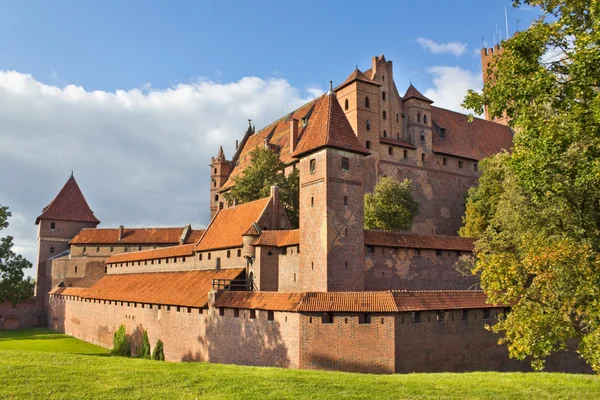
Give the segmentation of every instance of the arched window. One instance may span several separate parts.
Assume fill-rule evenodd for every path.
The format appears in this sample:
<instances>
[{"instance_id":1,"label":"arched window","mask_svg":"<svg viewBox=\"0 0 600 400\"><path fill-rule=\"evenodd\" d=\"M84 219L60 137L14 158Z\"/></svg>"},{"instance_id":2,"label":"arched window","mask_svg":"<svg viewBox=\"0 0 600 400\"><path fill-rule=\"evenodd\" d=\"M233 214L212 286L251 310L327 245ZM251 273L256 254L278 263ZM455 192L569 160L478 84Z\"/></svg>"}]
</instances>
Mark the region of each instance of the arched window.
<instances>
[{"instance_id":1,"label":"arched window","mask_svg":"<svg viewBox=\"0 0 600 400\"><path fill-rule=\"evenodd\" d=\"M51 222L50 227L51 231L54 231L56 226L55 222Z\"/></svg>"},{"instance_id":2,"label":"arched window","mask_svg":"<svg viewBox=\"0 0 600 400\"><path fill-rule=\"evenodd\" d=\"M382 92L382 100L386 100L386 93L384 92Z\"/></svg>"},{"instance_id":3,"label":"arched window","mask_svg":"<svg viewBox=\"0 0 600 400\"><path fill-rule=\"evenodd\" d=\"M76 265L74 268L74 272L77 273L78 272L78 268Z\"/></svg>"},{"instance_id":4,"label":"arched window","mask_svg":"<svg viewBox=\"0 0 600 400\"><path fill-rule=\"evenodd\" d=\"M383 137L386 138L387 138L387 133L385 129L383 132Z\"/></svg>"},{"instance_id":5,"label":"arched window","mask_svg":"<svg viewBox=\"0 0 600 400\"><path fill-rule=\"evenodd\" d=\"M366 122L366 130L369 131L370 131L370 122L368 119Z\"/></svg>"},{"instance_id":6,"label":"arched window","mask_svg":"<svg viewBox=\"0 0 600 400\"><path fill-rule=\"evenodd\" d=\"M85 246L83 246L83 253L86 253L87 249L87 247Z\"/></svg>"},{"instance_id":7,"label":"arched window","mask_svg":"<svg viewBox=\"0 0 600 400\"><path fill-rule=\"evenodd\" d=\"M348 110L349 106L349 103L347 98L345 101L345 110Z\"/></svg>"},{"instance_id":8,"label":"arched window","mask_svg":"<svg viewBox=\"0 0 600 400\"><path fill-rule=\"evenodd\" d=\"M419 112L417 115L417 122L420 123L421 121L421 116Z\"/></svg>"},{"instance_id":9,"label":"arched window","mask_svg":"<svg viewBox=\"0 0 600 400\"><path fill-rule=\"evenodd\" d=\"M398 124L399 120L399 114L396 114L396 121Z\"/></svg>"},{"instance_id":10,"label":"arched window","mask_svg":"<svg viewBox=\"0 0 600 400\"><path fill-rule=\"evenodd\" d=\"M370 108L370 105L369 98L367 95L365 98L365 106L366 108Z\"/></svg>"},{"instance_id":11,"label":"arched window","mask_svg":"<svg viewBox=\"0 0 600 400\"><path fill-rule=\"evenodd\" d=\"M50 247L50 253L54 253L54 247Z\"/></svg>"},{"instance_id":12,"label":"arched window","mask_svg":"<svg viewBox=\"0 0 600 400\"><path fill-rule=\"evenodd\" d=\"M423 118L424 124L427 124L427 115L424 115Z\"/></svg>"},{"instance_id":13,"label":"arched window","mask_svg":"<svg viewBox=\"0 0 600 400\"><path fill-rule=\"evenodd\" d=\"M114 250L112 246L110 248L110 252L114 252L112 251Z\"/></svg>"},{"instance_id":14,"label":"arched window","mask_svg":"<svg viewBox=\"0 0 600 400\"><path fill-rule=\"evenodd\" d=\"M424 131L421 131L420 136L420 140L421 142L425 142L425 136Z\"/></svg>"},{"instance_id":15,"label":"arched window","mask_svg":"<svg viewBox=\"0 0 600 400\"><path fill-rule=\"evenodd\" d=\"M100 250L100 248L98 245L96 248L96 249L97 254Z\"/></svg>"},{"instance_id":16,"label":"arched window","mask_svg":"<svg viewBox=\"0 0 600 400\"><path fill-rule=\"evenodd\" d=\"M383 119L385 120L387 115L385 110L384 112L383 110L382 115Z\"/></svg>"}]
</instances>

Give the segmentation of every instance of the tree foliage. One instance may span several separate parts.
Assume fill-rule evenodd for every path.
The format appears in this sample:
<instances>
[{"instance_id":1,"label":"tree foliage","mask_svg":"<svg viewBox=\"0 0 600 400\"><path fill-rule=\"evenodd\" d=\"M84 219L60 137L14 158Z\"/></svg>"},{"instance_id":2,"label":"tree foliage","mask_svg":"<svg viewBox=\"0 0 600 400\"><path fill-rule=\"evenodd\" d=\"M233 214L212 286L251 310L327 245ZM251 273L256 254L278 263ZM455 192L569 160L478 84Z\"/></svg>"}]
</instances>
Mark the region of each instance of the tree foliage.
<instances>
[{"instance_id":1,"label":"tree foliage","mask_svg":"<svg viewBox=\"0 0 600 400\"><path fill-rule=\"evenodd\" d=\"M155 360L159 361L163 361L165 360L164 353L164 347L163 342L159 339L156 344L153 352L152 353L152 359Z\"/></svg>"},{"instance_id":2,"label":"tree foliage","mask_svg":"<svg viewBox=\"0 0 600 400\"><path fill-rule=\"evenodd\" d=\"M140 358L149 359L151 358L151 352L149 340L147 330L144 330L142 340L142 345L141 350L139 356Z\"/></svg>"},{"instance_id":3,"label":"tree foliage","mask_svg":"<svg viewBox=\"0 0 600 400\"><path fill-rule=\"evenodd\" d=\"M374 192L366 194L364 200L365 222L365 228L369 229L389 231L400 231L410 229L414 218L419 212L419 203L413 199L410 180L406 178L403 182L399 182L393 178L389 177L382 177L375 187Z\"/></svg>"},{"instance_id":4,"label":"tree foliage","mask_svg":"<svg viewBox=\"0 0 600 400\"><path fill-rule=\"evenodd\" d=\"M296 169L286 177L283 173L285 166L274 151L267 147L256 147L250 152L251 164L244 170L244 174L238 177L234 178L234 185L229 191L224 194L226 200L230 202L236 201L239 203L245 203L270 196L270 190L271 186L278 186L280 190L280 199L291 222L293 227L298 227L299 217L299 173Z\"/></svg>"},{"instance_id":5,"label":"tree foliage","mask_svg":"<svg viewBox=\"0 0 600 400\"><path fill-rule=\"evenodd\" d=\"M482 94L470 92L464 105L479 113L488 105L491 113L498 117L506 109L515 133L512 154L502 153L482 163L482 175L478 187L469 192L465 221L461 234L477 238L475 252L477 260L473 271L481 274L481 284L491 302L513 303L512 311L491 328L504 334L502 341L508 344L511 356L521 359L532 355L534 368L542 369L545 357L558 350L565 349L569 338L579 339L578 351L596 371L600 372L600 203L600 27L600 2L589 0L529 0L515 2L516 6L523 4L540 7L542 14L529 28L503 43L504 51L489 67L494 79L485 84Z\"/></svg>"},{"instance_id":6,"label":"tree foliage","mask_svg":"<svg viewBox=\"0 0 600 400\"><path fill-rule=\"evenodd\" d=\"M9 301L14 305L25 300L30 299L33 295L34 282L30 278L24 279L24 270L32 267L31 263L26 259L12 250L13 244L13 236L7 236L0 239L0 302ZM12 216L7 206L0 206L0 231L8 226L8 218Z\"/></svg>"},{"instance_id":7,"label":"tree foliage","mask_svg":"<svg viewBox=\"0 0 600 400\"><path fill-rule=\"evenodd\" d=\"M111 350L111 354L116 356L129 357L131 356L131 347L128 339L126 333L126 327L122 324L115 332L113 336L113 349Z\"/></svg>"}]
</instances>

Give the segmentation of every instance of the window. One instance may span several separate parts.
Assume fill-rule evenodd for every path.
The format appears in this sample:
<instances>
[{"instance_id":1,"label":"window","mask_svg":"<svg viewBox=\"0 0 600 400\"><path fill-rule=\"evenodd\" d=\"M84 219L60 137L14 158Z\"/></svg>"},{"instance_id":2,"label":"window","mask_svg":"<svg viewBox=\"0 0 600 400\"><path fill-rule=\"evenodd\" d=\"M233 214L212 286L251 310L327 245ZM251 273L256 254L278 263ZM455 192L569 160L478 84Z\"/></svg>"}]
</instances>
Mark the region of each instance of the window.
<instances>
[{"instance_id":1,"label":"window","mask_svg":"<svg viewBox=\"0 0 600 400\"><path fill-rule=\"evenodd\" d=\"M138 249L138 251L142 251L142 246L139 246Z\"/></svg>"},{"instance_id":2,"label":"window","mask_svg":"<svg viewBox=\"0 0 600 400\"><path fill-rule=\"evenodd\" d=\"M476 161L474 164L474 171L478 171L478 164Z\"/></svg>"},{"instance_id":3,"label":"window","mask_svg":"<svg viewBox=\"0 0 600 400\"><path fill-rule=\"evenodd\" d=\"M386 100L386 93L384 92L382 92L382 100Z\"/></svg>"},{"instance_id":4,"label":"window","mask_svg":"<svg viewBox=\"0 0 600 400\"><path fill-rule=\"evenodd\" d=\"M459 159L458 164L458 168L463 168L463 161L460 161Z\"/></svg>"},{"instance_id":5,"label":"window","mask_svg":"<svg viewBox=\"0 0 600 400\"><path fill-rule=\"evenodd\" d=\"M54 231L56 226L55 222L51 222L50 226L50 230L53 231Z\"/></svg>"},{"instance_id":6,"label":"window","mask_svg":"<svg viewBox=\"0 0 600 400\"><path fill-rule=\"evenodd\" d=\"M369 246L368 246L370 253L375 253L375 246L371 245Z\"/></svg>"},{"instance_id":7,"label":"window","mask_svg":"<svg viewBox=\"0 0 600 400\"><path fill-rule=\"evenodd\" d=\"M214 168L214 174L217 174L217 168Z\"/></svg>"},{"instance_id":8,"label":"window","mask_svg":"<svg viewBox=\"0 0 600 400\"><path fill-rule=\"evenodd\" d=\"M219 316L224 316L225 310L223 307L219 307Z\"/></svg>"},{"instance_id":9,"label":"window","mask_svg":"<svg viewBox=\"0 0 600 400\"><path fill-rule=\"evenodd\" d=\"M314 207L314 197L311 197L311 207Z\"/></svg>"},{"instance_id":10,"label":"window","mask_svg":"<svg viewBox=\"0 0 600 400\"><path fill-rule=\"evenodd\" d=\"M348 264L346 261L344 264L344 268L347 272L348 268Z\"/></svg>"},{"instance_id":11,"label":"window","mask_svg":"<svg viewBox=\"0 0 600 400\"><path fill-rule=\"evenodd\" d=\"M311 158L309 167L310 169L310 173L313 174L316 172L316 160Z\"/></svg>"},{"instance_id":12,"label":"window","mask_svg":"<svg viewBox=\"0 0 600 400\"><path fill-rule=\"evenodd\" d=\"M97 254L100 250L100 248L98 245L96 248L96 249Z\"/></svg>"},{"instance_id":13,"label":"window","mask_svg":"<svg viewBox=\"0 0 600 400\"><path fill-rule=\"evenodd\" d=\"M407 158L408 152L409 151L405 150L403 152L403 158L405 159Z\"/></svg>"},{"instance_id":14,"label":"window","mask_svg":"<svg viewBox=\"0 0 600 400\"><path fill-rule=\"evenodd\" d=\"M423 119L424 124L427 124L427 115L425 115L424 114Z\"/></svg>"},{"instance_id":15,"label":"window","mask_svg":"<svg viewBox=\"0 0 600 400\"><path fill-rule=\"evenodd\" d=\"M349 103L347 99L345 101L345 110L348 110L349 107Z\"/></svg>"},{"instance_id":16,"label":"window","mask_svg":"<svg viewBox=\"0 0 600 400\"><path fill-rule=\"evenodd\" d=\"M209 253L211 252L207 253L207 259L210 260L211 260L211 253Z\"/></svg>"},{"instance_id":17,"label":"window","mask_svg":"<svg viewBox=\"0 0 600 400\"><path fill-rule=\"evenodd\" d=\"M424 131L421 131L420 136L420 140L421 142L425 142L425 135Z\"/></svg>"},{"instance_id":18,"label":"window","mask_svg":"<svg viewBox=\"0 0 600 400\"><path fill-rule=\"evenodd\" d=\"M447 158L445 157L443 157L443 166L447 166Z\"/></svg>"},{"instance_id":19,"label":"window","mask_svg":"<svg viewBox=\"0 0 600 400\"><path fill-rule=\"evenodd\" d=\"M370 106L369 97L367 97L369 96L365 97L365 106L366 108L370 108Z\"/></svg>"},{"instance_id":20,"label":"window","mask_svg":"<svg viewBox=\"0 0 600 400\"><path fill-rule=\"evenodd\" d=\"M385 110L384 112L383 110L382 114L382 118L385 120L387 115Z\"/></svg>"},{"instance_id":21,"label":"window","mask_svg":"<svg viewBox=\"0 0 600 400\"><path fill-rule=\"evenodd\" d=\"M124 252L128 252L128 247L126 247L128 246L124 247Z\"/></svg>"},{"instance_id":22,"label":"window","mask_svg":"<svg viewBox=\"0 0 600 400\"><path fill-rule=\"evenodd\" d=\"M441 310L439 311L437 311L437 321L439 322L443 322L445 319L445 311Z\"/></svg>"},{"instance_id":23,"label":"window","mask_svg":"<svg viewBox=\"0 0 600 400\"><path fill-rule=\"evenodd\" d=\"M465 309L463 311L462 309L462 314L461 319L464 320L468 320L468 313L469 315L468 311L470 311Z\"/></svg>"},{"instance_id":24,"label":"window","mask_svg":"<svg viewBox=\"0 0 600 400\"><path fill-rule=\"evenodd\" d=\"M421 157L422 162L425 162L426 161L426 157L424 153L423 154L422 152Z\"/></svg>"},{"instance_id":25,"label":"window","mask_svg":"<svg viewBox=\"0 0 600 400\"><path fill-rule=\"evenodd\" d=\"M86 253L87 249L86 245L85 247L84 245L82 251L84 253Z\"/></svg>"},{"instance_id":26,"label":"window","mask_svg":"<svg viewBox=\"0 0 600 400\"><path fill-rule=\"evenodd\" d=\"M442 256L443 253L442 250L438 249L436 249L436 256Z\"/></svg>"},{"instance_id":27,"label":"window","mask_svg":"<svg viewBox=\"0 0 600 400\"><path fill-rule=\"evenodd\" d=\"M218 257L216 259L216 264L215 266L216 270L220 270L221 266L221 259L222 258Z\"/></svg>"},{"instance_id":28,"label":"window","mask_svg":"<svg viewBox=\"0 0 600 400\"><path fill-rule=\"evenodd\" d=\"M421 249L416 249L416 255L421 256L422 254L422 253Z\"/></svg>"},{"instance_id":29,"label":"window","mask_svg":"<svg viewBox=\"0 0 600 400\"><path fill-rule=\"evenodd\" d=\"M417 323L421 322L421 315L419 311L416 311L411 313L411 320L413 323Z\"/></svg>"},{"instance_id":30,"label":"window","mask_svg":"<svg viewBox=\"0 0 600 400\"><path fill-rule=\"evenodd\" d=\"M370 122L368 119L366 122L366 130L369 131L370 131Z\"/></svg>"},{"instance_id":31,"label":"window","mask_svg":"<svg viewBox=\"0 0 600 400\"><path fill-rule=\"evenodd\" d=\"M483 310L483 319L489 319L490 317L490 309L487 308Z\"/></svg>"},{"instance_id":32,"label":"window","mask_svg":"<svg viewBox=\"0 0 600 400\"><path fill-rule=\"evenodd\" d=\"M366 141L366 148L369 149L371 148L371 143L370 141Z\"/></svg>"},{"instance_id":33,"label":"window","mask_svg":"<svg viewBox=\"0 0 600 400\"><path fill-rule=\"evenodd\" d=\"M383 132L383 137L386 138L387 138L387 132L385 129Z\"/></svg>"},{"instance_id":34,"label":"window","mask_svg":"<svg viewBox=\"0 0 600 400\"><path fill-rule=\"evenodd\" d=\"M202 261L203 256L201 252L199 255L199 261Z\"/></svg>"},{"instance_id":35,"label":"window","mask_svg":"<svg viewBox=\"0 0 600 400\"><path fill-rule=\"evenodd\" d=\"M322 323L325 324L329 324L333 323L334 317L333 313L323 313L322 316Z\"/></svg>"},{"instance_id":36,"label":"window","mask_svg":"<svg viewBox=\"0 0 600 400\"><path fill-rule=\"evenodd\" d=\"M382 81L385 81L385 77L386 76L382 75Z\"/></svg>"},{"instance_id":37,"label":"window","mask_svg":"<svg viewBox=\"0 0 600 400\"><path fill-rule=\"evenodd\" d=\"M344 237L347 237L348 235L347 228L344 228Z\"/></svg>"},{"instance_id":38,"label":"window","mask_svg":"<svg viewBox=\"0 0 600 400\"><path fill-rule=\"evenodd\" d=\"M251 309L249 313L250 314L249 317L251 319L256 319L256 310Z\"/></svg>"},{"instance_id":39,"label":"window","mask_svg":"<svg viewBox=\"0 0 600 400\"><path fill-rule=\"evenodd\" d=\"M230 258L231 254L230 250L227 250L226 256L228 257L226 258Z\"/></svg>"},{"instance_id":40,"label":"window","mask_svg":"<svg viewBox=\"0 0 600 400\"><path fill-rule=\"evenodd\" d=\"M348 200L347 196L344 196L344 206L347 206L348 204Z\"/></svg>"},{"instance_id":41,"label":"window","mask_svg":"<svg viewBox=\"0 0 600 400\"><path fill-rule=\"evenodd\" d=\"M274 321L274 311L268 310L267 313L267 320L270 321Z\"/></svg>"},{"instance_id":42,"label":"window","mask_svg":"<svg viewBox=\"0 0 600 400\"><path fill-rule=\"evenodd\" d=\"M234 311L234 318L239 318L239 309L235 308Z\"/></svg>"},{"instance_id":43,"label":"window","mask_svg":"<svg viewBox=\"0 0 600 400\"><path fill-rule=\"evenodd\" d=\"M396 121L398 124L399 120L399 114L396 114Z\"/></svg>"},{"instance_id":44,"label":"window","mask_svg":"<svg viewBox=\"0 0 600 400\"><path fill-rule=\"evenodd\" d=\"M109 252L113 252L114 248L111 246L109 250L111 251Z\"/></svg>"},{"instance_id":45,"label":"window","mask_svg":"<svg viewBox=\"0 0 600 400\"><path fill-rule=\"evenodd\" d=\"M74 268L74 272L77 273L78 272L78 268L76 265Z\"/></svg>"},{"instance_id":46,"label":"window","mask_svg":"<svg viewBox=\"0 0 600 400\"><path fill-rule=\"evenodd\" d=\"M341 161L341 166L343 171L349 171L350 167L349 166L349 159L347 158L342 158Z\"/></svg>"},{"instance_id":47,"label":"window","mask_svg":"<svg viewBox=\"0 0 600 400\"><path fill-rule=\"evenodd\" d=\"M217 184L216 180L211 181L213 182L213 187L216 187L217 185Z\"/></svg>"},{"instance_id":48,"label":"window","mask_svg":"<svg viewBox=\"0 0 600 400\"><path fill-rule=\"evenodd\" d=\"M392 147L388 147L388 153L389 155L393 155L393 149Z\"/></svg>"},{"instance_id":49,"label":"window","mask_svg":"<svg viewBox=\"0 0 600 400\"><path fill-rule=\"evenodd\" d=\"M360 313L359 316L359 324L370 324L371 322L371 314L369 313Z\"/></svg>"},{"instance_id":50,"label":"window","mask_svg":"<svg viewBox=\"0 0 600 400\"><path fill-rule=\"evenodd\" d=\"M293 281L296 282L296 273L294 273L293 277Z\"/></svg>"},{"instance_id":51,"label":"window","mask_svg":"<svg viewBox=\"0 0 600 400\"><path fill-rule=\"evenodd\" d=\"M218 201L218 197L219 199L218 195L215 195L214 200L217 201Z\"/></svg>"},{"instance_id":52,"label":"window","mask_svg":"<svg viewBox=\"0 0 600 400\"><path fill-rule=\"evenodd\" d=\"M241 257L241 249L238 249L237 252L237 257Z\"/></svg>"},{"instance_id":53,"label":"window","mask_svg":"<svg viewBox=\"0 0 600 400\"><path fill-rule=\"evenodd\" d=\"M417 115L417 122L420 123L421 121L421 115L419 112Z\"/></svg>"}]
</instances>

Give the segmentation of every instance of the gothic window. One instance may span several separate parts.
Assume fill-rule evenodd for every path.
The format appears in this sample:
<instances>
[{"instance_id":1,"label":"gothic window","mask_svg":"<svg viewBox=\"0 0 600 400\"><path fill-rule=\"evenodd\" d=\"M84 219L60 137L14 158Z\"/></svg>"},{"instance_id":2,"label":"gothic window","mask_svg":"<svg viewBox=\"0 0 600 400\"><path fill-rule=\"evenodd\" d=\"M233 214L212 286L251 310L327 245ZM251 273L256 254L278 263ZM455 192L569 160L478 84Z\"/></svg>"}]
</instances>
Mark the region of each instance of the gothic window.
<instances>
[{"instance_id":1,"label":"gothic window","mask_svg":"<svg viewBox=\"0 0 600 400\"><path fill-rule=\"evenodd\" d=\"M311 159L310 162L310 166L309 164L310 169L310 173L313 174L315 173L316 169L316 161L315 159Z\"/></svg>"},{"instance_id":2,"label":"gothic window","mask_svg":"<svg viewBox=\"0 0 600 400\"><path fill-rule=\"evenodd\" d=\"M350 168L349 163L349 159L347 158L342 158L341 163L342 170L348 172Z\"/></svg>"},{"instance_id":3,"label":"gothic window","mask_svg":"<svg viewBox=\"0 0 600 400\"><path fill-rule=\"evenodd\" d=\"M345 101L345 110L348 110L349 106L349 103L347 98Z\"/></svg>"},{"instance_id":4,"label":"gothic window","mask_svg":"<svg viewBox=\"0 0 600 400\"><path fill-rule=\"evenodd\" d=\"M410 116L408 116L407 119L407 123L410 124Z\"/></svg>"},{"instance_id":5,"label":"gothic window","mask_svg":"<svg viewBox=\"0 0 600 400\"><path fill-rule=\"evenodd\" d=\"M367 95L365 98L365 106L366 108L370 108L370 105L369 98Z\"/></svg>"},{"instance_id":6,"label":"gothic window","mask_svg":"<svg viewBox=\"0 0 600 400\"><path fill-rule=\"evenodd\" d=\"M386 138L387 138L387 132L385 129L383 132L383 137Z\"/></svg>"},{"instance_id":7,"label":"gothic window","mask_svg":"<svg viewBox=\"0 0 600 400\"><path fill-rule=\"evenodd\" d=\"M403 158L405 159L407 158L408 152L409 151L405 150L403 152Z\"/></svg>"},{"instance_id":8,"label":"gothic window","mask_svg":"<svg viewBox=\"0 0 600 400\"><path fill-rule=\"evenodd\" d=\"M399 114L396 114L396 121L398 124L399 120Z\"/></svg>"},{"instance_id":9,"label":"gothic window","mask_svg":"<svg viewBox=\"0 0 600 400\"><path fill-rule=\"evenodd\" d=\"M420 136L420 140L421 142L425 142L425 135L424 131L421 131Z\"/></svg>"},{"instance_id":10,"label":"gothic window","mask_svg":"<svg viewBox=\"0 0 600 400\"><path fill-rule=\"evenodd\" d=\"M217 174L217 168L214 168L214 174Z\"/></svg>"},{"instance_id":11,"label":"gothic window","mask_svg":"<svg viewBox=\"0 0 600 400\"><path fill-rule=\"evenodd\" d=\"M420 123L421 121L421 116L419 112L417 115L417 122Z\"/></svg>"},{"instance_id":12,"label":"gothic window","mask_svg":"<svg viewBox=\"0 0 600 400\"><path fill-rule=\"evenodd\" d=\"M383 111L382 113L382 117L385 121L386 117L386 111Z\"/></svg>"},{"instance_id":13,"label":"gothic window","mask_svg":"<svg viewBox=\"0 0 600 400\"><path fill-rule=\"evenodd\" d=\"M100 248L98 245L96 248L96 249L97 254L100 250Z\"/></svg>"},{"instance_id":14,"label":"gothic window","mask_svg":"<svg viewBox=\"0 0 600 400\"><path fill-rule=\"evenodd\" d=\"M427 115L424 115L423 118L424 124L427 124Z\"/></svg>"},{"instance_id":15,"label":"gothic window","mask_svg":"<svg viewBox=\"0 0 600 400\"><path fill-rule=\"evenodd\" d=\"M370 122L368 119L366 122L366 130L369 131L370 131Z\"/></svg>"},{"instance_id":16,"label":"gothic window","mask_svg":"<svg viewBox=\"0 0 600 400\"><path fill-rule=\"evenodd\" d=\"M56 226L55 222L51 222L50 227L51 231L54 231L55 230L55 226Z\"/></svg>"},{"instance_id":17,"label":"gothic window","mask_svg":"<svg viewBox=\"0 0 600 400\"><path fill-rule=\"evenodd\" d=\"M382 100L386 100L386 93L384 92L382 92Z\"/></svg>"}]
</instances>

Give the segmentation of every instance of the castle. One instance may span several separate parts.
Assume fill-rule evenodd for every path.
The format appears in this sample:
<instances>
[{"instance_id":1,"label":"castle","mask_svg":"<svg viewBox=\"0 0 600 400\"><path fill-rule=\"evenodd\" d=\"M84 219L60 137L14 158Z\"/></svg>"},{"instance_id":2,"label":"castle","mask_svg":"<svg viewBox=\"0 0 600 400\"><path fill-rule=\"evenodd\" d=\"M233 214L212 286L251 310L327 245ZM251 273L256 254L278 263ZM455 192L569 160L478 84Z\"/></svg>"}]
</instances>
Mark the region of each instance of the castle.
<instances>
[{"instance_id":1,"label":"castle","mask_svg":"<svg viewBox=\"0 0 600 400\"><path fill-rule=\"evenodd\" d=\"M488 304L482 291L468 290L477 284L477 276L460 276L453 267L460 256L472 253L473 240L456 236L463 215L466 191L478 181L480 159L511 148L512 133L508 125L477 118L469 124L465 115L437 107L411 84L402 97L395 86L391 62L380 56L372 59L372 68L364 72L356 69L341 85L258 131L250 125L230 161L222 150L211 160L210 203L212 219L205 230L194 230L189 226L174 228L97 228L98 222L72 176L35 222L39 227L38 241L37 310L43 310L49 327L109 348L118 325L125 324L136 352L145 328L152 342L163 339L167 361L198 360L210 362L383 373L431 371L526 370L528 364L508 359L507 349L484 327L510 308L505 305ZM297 168L300 178L300 228L293 229L279 199L279 189L273 186L269 197L244 204L230 204L222 197L251 162L250 151L260 145L277 152L288 173ZM421 210L410 232L385 232L364 230L364 197L382 176L410 178ZM566 352L552 357L547 363L549 370L586 371L590 369L575 354ZM481 59L487 63L488 50Z\"/></svg>"}]
</instances>

